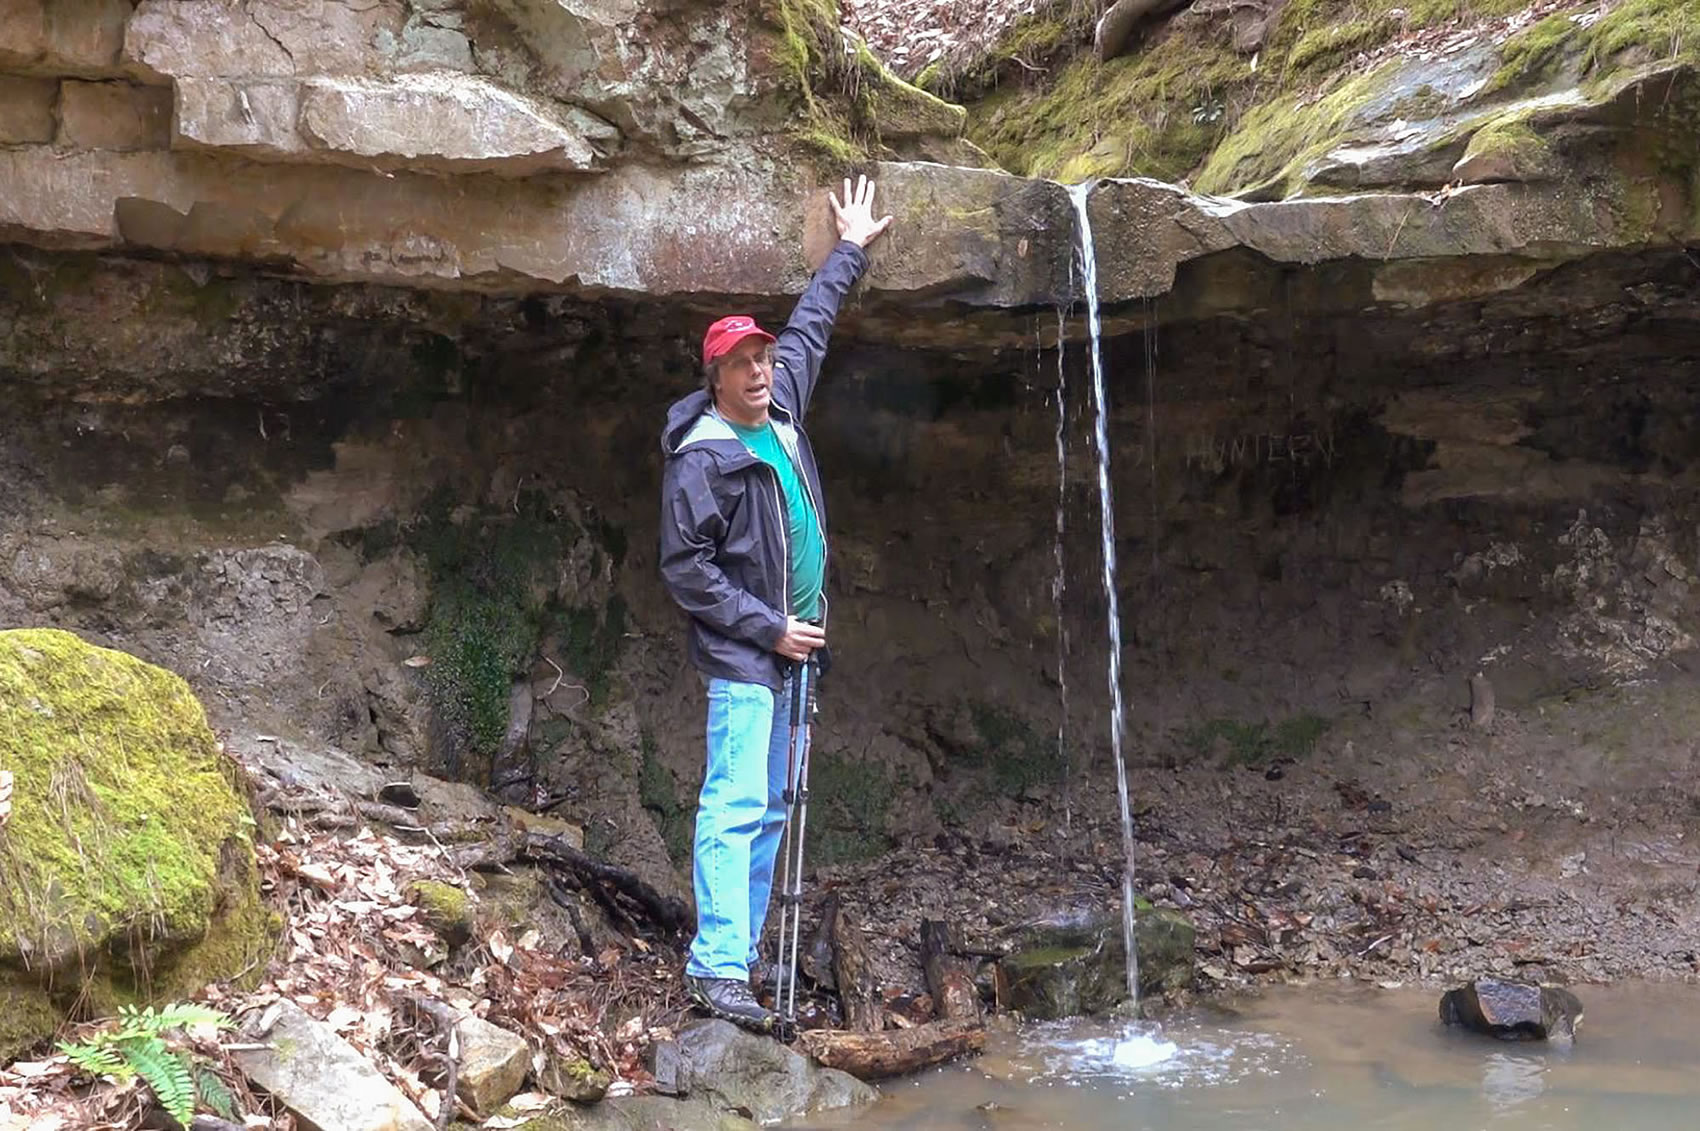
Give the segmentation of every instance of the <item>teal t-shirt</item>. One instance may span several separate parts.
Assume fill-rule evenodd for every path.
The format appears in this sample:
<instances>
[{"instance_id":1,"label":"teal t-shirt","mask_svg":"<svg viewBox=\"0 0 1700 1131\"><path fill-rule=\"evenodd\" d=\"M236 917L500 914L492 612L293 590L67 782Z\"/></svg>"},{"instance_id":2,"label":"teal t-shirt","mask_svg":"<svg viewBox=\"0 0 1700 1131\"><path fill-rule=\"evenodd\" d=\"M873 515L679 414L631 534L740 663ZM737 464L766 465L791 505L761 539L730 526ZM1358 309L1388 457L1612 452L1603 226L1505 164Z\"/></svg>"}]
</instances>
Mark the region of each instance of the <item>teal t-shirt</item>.
<instances>
[{"instance_id":1,"label":"teal t-shirt","mask_svg":"<svg viewBox=\"0 0 1700 1131\"><path fill-rule=\"evenodd\" d=\"M755 430L727 422L751 453L774 469L777 475L784 504L790 560L790 615L806 620L819 617L824 577L825 546L821 528L812 500L799 472L780 440L770 421Z\"/></svg>"}]
</instances>

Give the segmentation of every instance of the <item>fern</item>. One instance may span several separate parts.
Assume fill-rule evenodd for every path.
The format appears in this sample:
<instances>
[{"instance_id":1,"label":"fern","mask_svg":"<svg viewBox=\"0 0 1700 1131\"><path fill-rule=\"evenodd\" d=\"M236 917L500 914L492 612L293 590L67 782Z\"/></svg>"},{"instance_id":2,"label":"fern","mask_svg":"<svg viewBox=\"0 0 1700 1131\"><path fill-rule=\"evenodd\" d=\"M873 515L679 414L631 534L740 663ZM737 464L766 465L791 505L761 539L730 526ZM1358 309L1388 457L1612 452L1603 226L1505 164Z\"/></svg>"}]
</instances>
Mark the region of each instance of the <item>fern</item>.
<instances>
[{"instance_id":1,"label":"fern","mask_svg":"<svg viewBox=\"0 0 1700 1131\"><path fill-rule=\"evenodd\" d=\"M222 1012L191 1003L177 1003L158 1009L121 1006L117 1028L95 1035L90 1041L77 1043L62 1042L60 1048L78 1068L95 1075L109 1075L122 1082L138 1075L148 1084L161 1107L181 1125L189 1126L199 1097L206 1096L208 1103L228 1118L234 1118L232 1096L214 1074L198 1066L189 1052L173 1050L162 1036L169 1031L196 1024L229 1028L233 1022Z\"/></svg>"},{"instance_id":2,"label":"fern","mask_svg":"<svg viewBox=\"0 0 1700 1131\"><path fill-rule=\"evenodd\" d=\"M159 1037L149 1035L122 1042L120 1047L126 1059L152 1090L157 1101L173 1119L186 1126L192 1121L196 1097L194 1082L187 1065L181 1056L173 1052Z\"/></svg>"},{"instance_id":3,"label":"fern","mask_svg":"<svg viewBox=\"0 0 1700 1131\"><path fill-rule=\"evenodd\" d=\"M202 1102L227 1121L240 1122L236 1099L219 1075L203 1064L196 1062L193 1067L196 1089Z\"/></svg>"},{"instance_id":4,"label":"fern","mask_svg":"<svg viewBox=\"0 0 1700 1131\"><path fill-rule=\"evenodd\" d=\"M66 1044L60 1045L73 1065L91 1075L109 1075L124 1080L133 1074L118 1050L107 1045L84 1044Z\"/></svg>"}]
</instances>

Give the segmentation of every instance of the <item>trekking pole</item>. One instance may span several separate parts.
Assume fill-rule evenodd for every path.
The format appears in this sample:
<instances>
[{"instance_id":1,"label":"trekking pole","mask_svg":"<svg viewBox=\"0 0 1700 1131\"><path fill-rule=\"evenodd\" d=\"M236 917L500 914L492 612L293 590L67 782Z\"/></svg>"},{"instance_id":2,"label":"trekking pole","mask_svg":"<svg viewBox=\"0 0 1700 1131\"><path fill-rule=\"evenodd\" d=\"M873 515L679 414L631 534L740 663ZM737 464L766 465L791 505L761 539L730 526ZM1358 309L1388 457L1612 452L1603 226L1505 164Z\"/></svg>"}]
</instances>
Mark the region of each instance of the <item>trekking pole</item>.
<instances>
[{"instance_id":1,"label":"trekking pole","mask_svg":"<svg viewBox=\"0 0 1700 1131\"><path fill-rule=\"evenodd\" d=\"M796 807L798 770L802 724L802 697L806 680L806 665L794 662L791 666L788 747L786 777L782 798L785 808L785 822L782 835L779 891L780 917L776 971L784 964L787 942L793 930L800 930L801 907L792 899L792 844L795 835L793 817ZM783 986L776 984L774 994L776 1008L782 1006Z\"/></svg>"},{"instance_id":2,"label":"trekking pole","mask_svg":"<svg viewBox=\"0 0 1700 1131\"><path fill-rule=\"evenodd\" d=\"M788 979L784 987L786 1000L782 1015L788 1025L795 1026L801 927L802 880L808 796L808 776L812 737L812 719L818 708L815 684L815 662L812 658L800 665L798 677L801 687L794 696L794 716L800 735L795 741L796 769L792 782L793 803L788 814L788 849L793 858L788 865L792 886L789 901L793 908L788 953L785 938L781 937L781 958L786 964ZM789 815L796 817L794 836L790 836Z\"/></svg>"}]
</instances>

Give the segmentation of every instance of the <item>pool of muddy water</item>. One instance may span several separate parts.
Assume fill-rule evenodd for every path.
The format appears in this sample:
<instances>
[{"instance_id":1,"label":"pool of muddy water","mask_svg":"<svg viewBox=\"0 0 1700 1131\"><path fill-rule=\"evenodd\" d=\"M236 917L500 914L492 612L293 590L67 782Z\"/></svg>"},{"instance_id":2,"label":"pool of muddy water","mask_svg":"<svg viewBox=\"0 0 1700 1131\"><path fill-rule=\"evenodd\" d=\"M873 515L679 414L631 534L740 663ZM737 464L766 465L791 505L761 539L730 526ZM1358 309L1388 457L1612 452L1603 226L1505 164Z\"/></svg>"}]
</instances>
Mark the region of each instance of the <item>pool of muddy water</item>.
<instances>
[{"instance_id":1,"label":"pool of muddy water","mask_svg":"<svg viewBox=\"0 0 1700 1131\"><path fill-rule=\"evenodd\" d=\"M810 1126L855 1126L858 1131L1037 1131L1044 1128L1077 1131L1360 1131L1651 1131L1700 1124L1700 986L1575 986L1587 1012L1575 1042L1509 1043L1447 1030L1437 1022L1438 992L1343 984L1279 989L1151 1026L1086 1021L1029 1025L991 1033L984 1056L887 1086L876 1106Z\"/></svg>"}]
</instances>

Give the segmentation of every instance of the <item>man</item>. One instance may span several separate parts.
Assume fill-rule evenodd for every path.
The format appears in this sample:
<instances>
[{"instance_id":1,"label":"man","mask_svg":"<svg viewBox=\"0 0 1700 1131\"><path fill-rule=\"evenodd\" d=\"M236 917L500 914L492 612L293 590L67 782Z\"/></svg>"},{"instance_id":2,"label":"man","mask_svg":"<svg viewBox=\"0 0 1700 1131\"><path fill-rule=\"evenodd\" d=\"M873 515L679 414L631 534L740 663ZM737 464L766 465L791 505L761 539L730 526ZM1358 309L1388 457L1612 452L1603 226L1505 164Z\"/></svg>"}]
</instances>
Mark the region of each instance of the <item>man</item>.
<instances>
[{"instance_id":1,"label":"man","mask_svg":"<svg viewBox=\"0 0 1700 1131\"><path fill-rule=\"evenodd\" d=\"M801 423L814 389L840 303L868 265L864 248L886 230L892 218L873 219L874 183L860 176L853 192L846 178L843 202L828 194L840 240L812 280L777 339L743 314L719 319L708 329L701 348L706 386L671 405L662 441L666 462L662 492L660 571L671 595L690 616L689 656L707 684L707 769L699 801L693 857L698 930L689 952L685 981L694 1004L713 1015L763 1032L778 1020L757 1001L750 985L784 823L789 724L786 704L793 669L825 645L825 529L818 469Z\"/></svg>"}]
</instances>

